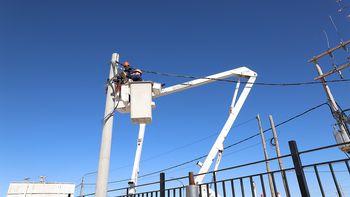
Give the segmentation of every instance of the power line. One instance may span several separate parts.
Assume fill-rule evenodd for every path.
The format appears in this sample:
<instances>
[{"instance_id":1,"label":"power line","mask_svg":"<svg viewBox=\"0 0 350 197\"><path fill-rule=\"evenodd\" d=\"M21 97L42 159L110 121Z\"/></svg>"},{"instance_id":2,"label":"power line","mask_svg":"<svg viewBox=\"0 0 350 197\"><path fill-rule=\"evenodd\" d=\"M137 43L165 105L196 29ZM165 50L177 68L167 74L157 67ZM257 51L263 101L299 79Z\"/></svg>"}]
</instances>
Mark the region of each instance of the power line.
<instances>
[{"instance_id":1,"label":"power line","mask_svg":"<svg viewBox=\"0 0 350 197\"><path fill-rule=\"evenodd\" d=\"M175 167L174 166L169 168L168 170L168 168L155 172L154 172L140 176L139 178L148 177L152 175L154 175L164 171L166 171L183 166L187 164L191 163L195 161L197 161L206 157L208 155L203 155L203 156L190 160L192 161L185 162L182 164ZM226 156L234 154L248 149L256 146L262 143L260 142L258 143L244 147L235 151L224 154L223 156ZM121 182L126 181L125 178L124 180L120 180L109 182L110 183L117 183Z\"/></svg>"},{"instance_id":2,"label":"power line","mask_svg":"<svg viewBox=\"0 0 350 197\"><path fill-rule=\"evenodd\" d=\"M277 123L275 127L278 127L291 121L312 111L324 105L328 105L328 103L326 102L321 104L320 104L305 111L284 121L278 124ZM242 143L251 139L255 137L260 135L260 133L256 133L256 134L242 140L230 145L224 148L229 148L238 144ZM270 128L263 131L263 133L264 133L271 130L272 129L270 126Z\"/></svg>"},{"instance_id":3,"label":"power line","mask_svg":"<svg viewBox=\"0 0 350 197\"><path fill-rule=\"evenodd\" d=\"M156 174L173 169L199 160L204 158L208 155L206 154L207 155L203 155L196 158L179 164L162 169L154 172L152 172L139 176L139 178L141 178L149 176ZM319 108L324 105L328 105L326 101L325 103L323 103L308 109L280 123L276 124L276 128L289 122L310 112ZM232 147L247 141L255 137L260 135L260 132L253 135L228 146L224 147L224 150ZM264 130L263 133L264 133L271 130L273 128L271 128Z\"/></svg>"},{"instance_id":4,"label":"power line","mask_svg":"<svg viewBox=\"0 0 350 197\"><path fill-rule=\"evenodd\" d=\"M165 171L182 166L192 162L197 161L206 157L208 155L204 155L183 163L170 167L150 173L140 176L140 178L159 173ZM301 113L286 120L276 125L275 127L278 127L291 121L303 115L307 114L307 113L316 109L322 106L327 104L328 103L323 103L319 105L318 105L307 110ZM255 137L260 135L260 133L258 133L256 134L232 144L225 147L224 148L224 149L228 149L239 144L249 140ZM271 130L271 128L267 129L262 132L264 133Z\"/></svg>"},{"instance_id":5,"label":"power line","mask_svg":"<svg viewBox=\"0 0 350 197\"><path fill-rule=\"evenodd\" d=\"M157 158L170 153L177 151L177 150L185 148L197 143L201 142L210 138L214 136L220 132L216 132L212 134L187 144L180 146L164 152L150 157L142 160L140 161L141 163L146 162L153 159ZM244 125L254 120L255 120L255 118L251 118L236 125L231 128L236 128ZM126 165L120 166L118 167L110 170L113 171L121 169L132 166L134 164L130 164ZM110 184L113 183L117 183L130 180L131 179L125 179L121 180L107 182ZM87 173L82 176L84 177L88 175L96 174L98 172L96 171L88 173ZM86 183L83 185L93 185L96 183Z\"/></svg>"},{"instance_id":6,"label":"power line","mask_svg":"<svg viewBox=\"0 0 350 197\"><path fill-rule=\"evenodd\" d=\"M177 150L185 148L197 143L204 141L210 138L211 138L219 133L220 132L216 132L212 134L197 140L192 142L170 150L159 154L148 158L140 161L142 162L148 161L161 156L177 151ZM252 118L236 125L231 128L236 128L244 125L256 119L254 118L256 117Z\"/></svg>"},{"instance_id":7,"label":"power line","mask_svg":"<svg viewBox=\"0 0 350 197\"><path fill-rule=\"evenodd\" d=\"M142 70L142 71L146 73L160 75L170 77L184 78L195 79L206 79L218 81L233 83L237 83L238 82L237 80L223 79L216 78L200 77L188 75L183 75L167 73L157 72L156 71ZM271 83L261 82L257 82L251 83L255 85L268 86L293 86L308 85L319 84L323 82L317 81L306 81L308 82L304 82L286 83ZM329 80L325 82L332 83L349 82L350 80L350 79L339 79L335 80ZM240 82L244 84L250 83L248 82Z\"/></svg>"},{"instance_id":8,"label":"power line","mask_svg":"<svg viewBox=\"0 0 350 197\"><path fill-rule=\"evenodd\" d=\"M261 144L262 144L262 142L258 142L258 143L253 144L242 148L235 151L230 152L223 154L223 157L237 153L242 151L245 150L252 148Z\"/></svg>"},{"instance_id":9,"label":"power line","mask_svg":"<svg viewBox=\"0 0 350 197\"><path fill-rule=\"evenodd\" d=\"M162 72L147 70L142 69L142 72L152 74L164 76L169 77L185 78L190 79L207 79L215 81L219 81L231 83L235 83L239 82L236 80L224 79L205 77L201 77L190 75L186 75L170 73L166 73ZM273 83L261 82L257 82L251 83L255 85L268 86L292 86L309 85L320 84L323 82L319 81L308 81L304 82L284 83ZM331 83L350 82L350 79L338 79L336 80L329 80L325 82ZM243 84L248 84L251 82L240 82ZM123 64L119 62L115 62L118 63L116 64L123 65ZM186 85L188 84L184 84L182 85Z\"/></svg>"}]
</instances>

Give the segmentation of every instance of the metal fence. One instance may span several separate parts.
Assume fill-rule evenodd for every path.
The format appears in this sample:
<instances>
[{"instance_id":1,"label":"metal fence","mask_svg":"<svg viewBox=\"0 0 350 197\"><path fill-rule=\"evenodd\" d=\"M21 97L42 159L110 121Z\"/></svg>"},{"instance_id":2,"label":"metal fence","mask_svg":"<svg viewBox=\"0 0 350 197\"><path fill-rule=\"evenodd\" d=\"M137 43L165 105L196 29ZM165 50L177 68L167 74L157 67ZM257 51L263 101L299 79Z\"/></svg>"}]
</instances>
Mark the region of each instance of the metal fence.
<instances>
[{"instance_id":1,"label":"metal fence","mask_svg":"<svg viewBox=\"0 0 350 197\"><path fill-rule=\"evenodd\" d=\"M311 154L319 154L321 150L333 148L343 145L350 145L350 143L336 144L298 152L296 141L289 141L290 154L272 158L268 160L261 160L205 173L212 176L212 180L198 185L200 197L228 197L247 196L252 197L283 196L307 196L339 196L341 197L350 196L350 188L346 184L350 185L350 176L349 157L342 159L318 162L310 162L312 164L302 165L302 158L310 160L314 159ZM169 179L165 179L165 174L161 172L159 181L136 186L140 192L142 187L154 188L132 195L128 195L128 188L122 188L109 190L109 196L122 197L186 197L186 186L183 181L188 182L189 176L180 177ZM291 160L290 166L282 170L275 170L268 172L260 165L264 165L268 162L275 161L280 158ZM249 173L237 176L238 172L247 172L241 169L248 168L252 169L256 168L260 168L260 173ZM169 183L175 181L180 182L182 186L165 188L165 185L174 185ZM92 196L95 194L91 193L83 196ZM198 173L196 176L203 175Z\"/></svg>"}]
</instances>

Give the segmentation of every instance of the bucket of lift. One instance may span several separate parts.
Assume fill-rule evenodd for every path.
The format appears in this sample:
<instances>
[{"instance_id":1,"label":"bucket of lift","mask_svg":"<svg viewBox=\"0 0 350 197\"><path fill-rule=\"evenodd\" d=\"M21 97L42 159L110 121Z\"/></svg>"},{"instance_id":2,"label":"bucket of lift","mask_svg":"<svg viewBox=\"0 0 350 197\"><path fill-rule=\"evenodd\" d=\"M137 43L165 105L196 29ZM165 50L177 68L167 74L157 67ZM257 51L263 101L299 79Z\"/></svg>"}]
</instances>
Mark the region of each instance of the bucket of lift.
<instances>
[{"instance_id":1,"label":"bucket of lift","mask_svg":"<svg viewBox=\"0 0 350 197\"><path fill-rule=\"evenodd\" d=\"M139 81L135 82L131 82L129 83L130 91L130 113L132 122L138 124L147 124L151 123L152 119L152 82L142 81Z\"/></svg>"}]
</instances>

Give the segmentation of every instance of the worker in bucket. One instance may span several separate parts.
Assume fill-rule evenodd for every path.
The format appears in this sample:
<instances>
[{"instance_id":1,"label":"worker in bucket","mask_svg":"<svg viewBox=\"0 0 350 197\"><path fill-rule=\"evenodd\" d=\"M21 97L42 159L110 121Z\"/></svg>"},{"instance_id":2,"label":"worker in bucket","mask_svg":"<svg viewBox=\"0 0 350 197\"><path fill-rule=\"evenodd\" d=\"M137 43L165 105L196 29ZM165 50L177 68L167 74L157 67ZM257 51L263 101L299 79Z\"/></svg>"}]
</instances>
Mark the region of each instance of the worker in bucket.
<instances>
[{"instance_id":1,"label":"worker in bucket","mask_svg":"<svg viewBox=\"0 0 350 197\"><path fill-rule=\"evenodd\" d=\"M121 88L121 84L125 84L128 83L131 78L132 70L133 70L130 65L128 61L126 61L122 64L123 68L119 68L118 66L118 73L117 77L112 80L115 82L115 88L116 92L119 92Z\"/></svg>"},{"instance_id":2,"label":"worker in bucket","mask_svg":"<svg viewBox=\"0 0 350 197\"><path fill-rule=\"evenodd\" d=\"M123 69L123 71L125 75L125 78L130 79L131 73L132 75L132 70L133 70L130 65L128 61L125 61L123 64L124 71Z\"/></svg>"},{"instance_id":3,"label":"worker in bucket","mask_svg":"<svg viewBox=\"0 0 350 197\"><path fill-rule=\"evenodd\" d=\"M137 69L133 70L130 76L130 79L134 81L142 81L142 71L140 69Z\"/></svg>"}]
</instances>

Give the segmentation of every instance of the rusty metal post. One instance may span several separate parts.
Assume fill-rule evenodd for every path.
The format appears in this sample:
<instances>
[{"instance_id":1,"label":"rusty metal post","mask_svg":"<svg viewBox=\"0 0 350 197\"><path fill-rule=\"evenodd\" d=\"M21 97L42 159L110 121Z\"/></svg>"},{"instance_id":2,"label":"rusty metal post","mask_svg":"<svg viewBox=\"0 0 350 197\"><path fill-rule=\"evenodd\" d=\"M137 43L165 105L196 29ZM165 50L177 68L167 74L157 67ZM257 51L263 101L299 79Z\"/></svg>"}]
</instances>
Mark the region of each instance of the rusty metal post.
<instances>
[{"instance_id":1,"label":"rusty metal post","mask_svg":"<svg viewBox=\"0 0 350 197\"><path fill-rule=\"evenodd\" d=\"M189 172L189 184L186 188L186 197L199 197L199 188L195 183L193 172Z\"/></svg>"}]
</instances>

